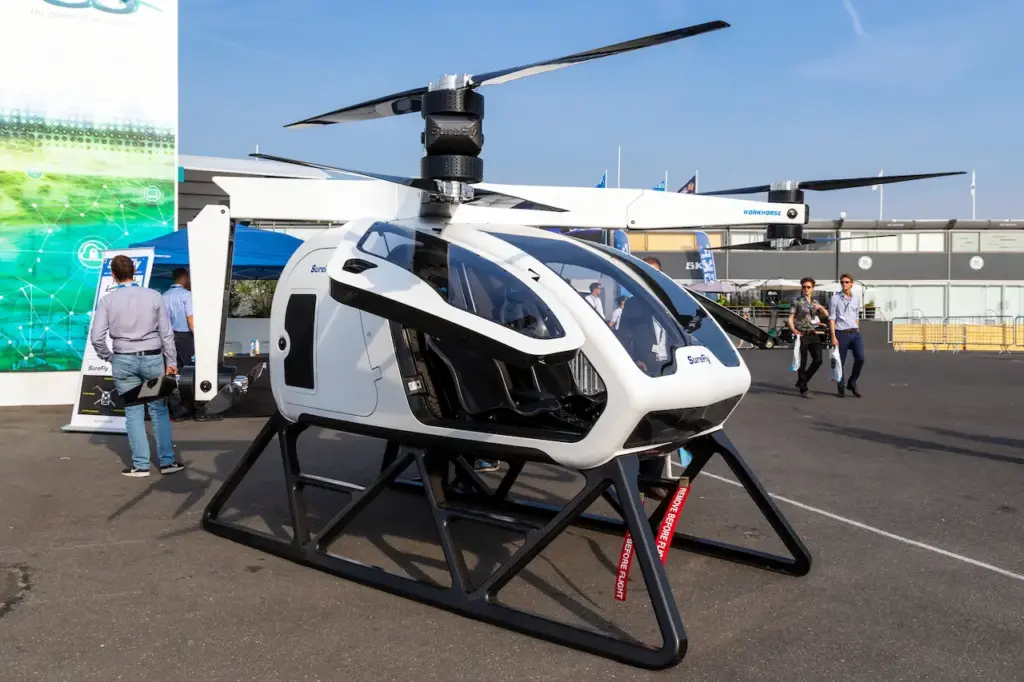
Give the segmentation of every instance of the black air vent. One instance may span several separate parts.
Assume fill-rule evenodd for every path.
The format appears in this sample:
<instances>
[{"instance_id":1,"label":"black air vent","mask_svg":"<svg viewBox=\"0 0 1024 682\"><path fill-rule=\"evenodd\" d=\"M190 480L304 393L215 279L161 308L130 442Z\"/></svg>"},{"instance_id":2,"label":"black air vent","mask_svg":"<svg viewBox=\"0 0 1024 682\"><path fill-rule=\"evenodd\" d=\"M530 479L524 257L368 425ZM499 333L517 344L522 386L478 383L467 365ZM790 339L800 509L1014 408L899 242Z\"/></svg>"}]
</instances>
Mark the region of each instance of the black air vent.
<instances>
[{"instance_id":1,"label":"black air vent","mask_svg":"<svg viewBox=\"0 0 1024 682\"><path fill-rule=\"evenodd\" d=\"M626 449L667 442L682 442L696 434L723 423L743 396L738 395L707 406L701 407L651 412L642 418L624 445Z\"/></svg>"}]
</instances>

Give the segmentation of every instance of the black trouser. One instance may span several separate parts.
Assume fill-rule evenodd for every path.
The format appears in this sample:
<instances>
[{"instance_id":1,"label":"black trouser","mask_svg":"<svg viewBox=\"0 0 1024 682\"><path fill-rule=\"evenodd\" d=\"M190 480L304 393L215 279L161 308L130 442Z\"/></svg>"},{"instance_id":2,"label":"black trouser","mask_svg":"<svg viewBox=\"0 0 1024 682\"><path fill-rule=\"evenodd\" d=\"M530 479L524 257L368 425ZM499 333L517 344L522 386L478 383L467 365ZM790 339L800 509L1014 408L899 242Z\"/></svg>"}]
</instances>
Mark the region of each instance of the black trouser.
<instances>
[{"instance_id":1,"label":"black trouser","mask_svg":"<svg viewBox=\"0 0 1024 682\"><path fill-rule=\"evenodd\" d=\"M809 382L822 364L822 345L820 337L813 333L805 333L800 337L800 366L798 370L798 377L797 386L802 392L807 390Z\"/></svg>"},{"instance_id":2,"label":"black trouser","mask_svg":"<svg viewBox=\"0 0 1024 682\"><path fill-rule=\"evenodd\" d=\"M177 367L180 373L183 367L193 364L192 358L195 353L194 337L192 332L174 332L174 337L177 359ZM169 397L169 405L172 416L180 417L189 415L194 412L194 402L185 400L176 392Z\"/></svg>"}]
</instances>

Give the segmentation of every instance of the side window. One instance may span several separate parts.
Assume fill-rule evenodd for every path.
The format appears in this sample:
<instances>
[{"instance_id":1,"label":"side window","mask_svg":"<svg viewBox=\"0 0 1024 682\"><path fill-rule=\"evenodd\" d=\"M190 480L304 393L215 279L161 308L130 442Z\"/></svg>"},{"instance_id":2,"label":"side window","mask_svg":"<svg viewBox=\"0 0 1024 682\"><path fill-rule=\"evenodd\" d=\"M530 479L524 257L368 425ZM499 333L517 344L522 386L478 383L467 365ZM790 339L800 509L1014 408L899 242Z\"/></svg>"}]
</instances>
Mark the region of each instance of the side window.
<instances>
[{"instance_id":1,"label":"side window","mask_svg":"<svg viewBox=\"0 0 1024 682\"><path fill-rule=\"evenodd\" d=\"M528 286L500 266L467 249L451 243L433 234L387 223L380 222L372 225L356 246L359 250L384 259L411 272L429 285L450 305L509 328L529 337L543 339L564 337L565 332L552 311Z\"/></svg>"},{"instance_id":2,"label":"side window","mask_svg":"<svg viewBox=\"0 0 1024 682\"><path fill-rule=\"evenodd\" d=\"M615 259L627 264L645 277L661 299L671 310L683 328L702 345L710 350L723 365L736 367L740 364L739 356L723 330L708 314L695 298L668 276L640 259L602 244L594 245Z\"/></svg>"},{"instance_id":3,"label":"side window","mask_svg":"<svg viewBox=\"0 0 1024 682\"><path fill-rule=\"evenodd\" d=\"M413 240L409 235L391 231L386 231L377 227L382 224L378 223L371 227L359 245L360 250L384 259L389 259L391 252L401 246L412 246Z\"/></svg>"},{"instance_id":4,"label":"side window","mask_svg":"<svg viewBox=\"0 0 1024 682\"><path fill-rule=\"evenodd\" d=\"M317 298L315 294L297 293L289 296L285 314L284 327L290 339L290 350L284 360L284 379L287 386L308 389L315 389L315 322Z\"/></svg>"}]
</instances>

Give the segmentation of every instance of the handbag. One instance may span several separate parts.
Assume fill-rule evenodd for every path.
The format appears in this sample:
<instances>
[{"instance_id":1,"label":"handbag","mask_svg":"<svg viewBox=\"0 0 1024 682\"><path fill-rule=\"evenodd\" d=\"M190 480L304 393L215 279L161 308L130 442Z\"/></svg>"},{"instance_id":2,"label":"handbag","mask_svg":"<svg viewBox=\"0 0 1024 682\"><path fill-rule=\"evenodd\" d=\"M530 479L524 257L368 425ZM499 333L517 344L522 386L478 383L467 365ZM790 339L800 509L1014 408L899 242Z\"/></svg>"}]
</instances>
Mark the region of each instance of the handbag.
<instances>
[{"instance_id":1,"label":"handbag","mask_svg":"<svg viewBox=\"0 0 1024 682\"><path fill-rule=\"evenodd\" d=\"M841 382L843 377L843 369L838 346L832 346L830 352L830 365L831 369L830 378L832 382Z\"/></svg>"},{"instance_id":2,"label":"handbag","mask_svg":"<svg viewBox=\"0 0 1024 682\"><path fill-rule=\"evenodd\" d=\"M795 372L799 370L801 362L800 355L801 336L796 336L793 346L793 353L790 371Z\"/></svg>"}]
</instances>

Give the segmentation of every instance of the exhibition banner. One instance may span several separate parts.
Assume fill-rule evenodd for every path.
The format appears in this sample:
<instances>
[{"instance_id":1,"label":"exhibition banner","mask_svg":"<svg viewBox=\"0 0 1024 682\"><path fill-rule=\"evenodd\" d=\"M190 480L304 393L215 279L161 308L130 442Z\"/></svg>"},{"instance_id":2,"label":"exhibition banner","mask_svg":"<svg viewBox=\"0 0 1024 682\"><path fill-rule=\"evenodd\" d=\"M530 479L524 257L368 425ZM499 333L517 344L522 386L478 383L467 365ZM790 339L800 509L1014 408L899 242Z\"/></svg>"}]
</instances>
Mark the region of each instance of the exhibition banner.
<instances>
[{"instance_id":1,"label":"exhibition banner","mask_svg":"<svg viewBox=\"0 0 1024 682\"><path fill-rule=\"evenodd\" d=\"M0 385L6 372L78 372L87 358L90 309L103 266L102 254L174 231L177 176L177 42L178 0L0 0L0 63L4 64L0 85Z\"/></svg>"},{"instance_id":2,"label":"exhibition banner","mask_svg":"<svg viewBox=\"0 0 1024 682\"><path fill-rule=\"evenodd\" d=\"M89 319L87 338L80 375L79 389L77 393L70 423L61 429L67 432L91 432L125 434L126 430L124 406L115 388L110 363L99 358L88 338L91 334L93 314L100 300L118 288L110 269L110 262L116 255L125 255L132 259L135 265L135 283L144 287L149 285L155 255L153 247L105 251L101 254L102 262L99 278ZM108 334L107 345L111 347Z\"/></svg>"}]
</instances>

